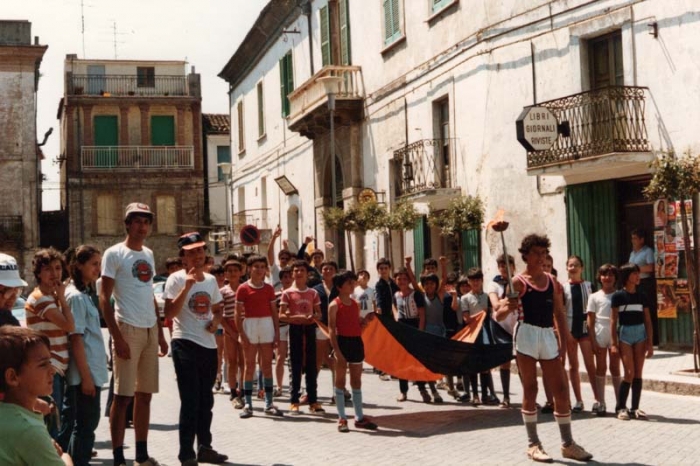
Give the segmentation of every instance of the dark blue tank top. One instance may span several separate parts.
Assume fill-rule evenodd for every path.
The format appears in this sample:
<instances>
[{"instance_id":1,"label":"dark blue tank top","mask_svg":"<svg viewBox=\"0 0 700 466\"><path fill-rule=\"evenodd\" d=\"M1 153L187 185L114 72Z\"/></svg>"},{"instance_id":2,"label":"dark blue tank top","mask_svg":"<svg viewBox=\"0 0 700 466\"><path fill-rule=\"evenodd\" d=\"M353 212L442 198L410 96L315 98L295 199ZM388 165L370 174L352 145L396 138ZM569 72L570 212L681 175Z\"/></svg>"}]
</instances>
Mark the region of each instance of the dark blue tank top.
<instances>
[{"instance_id":1,"label":"dark blue tank top","mask_svg":"<svg viewBox=\"0 0 700 466\"><path fill-rule=\"evenodd\" d=\"M548 285L546 289L542 291L535 288L532 284L519 274L515 278L525 285L525 289L520 299L521 303L521 321L528 324L539 327L548 328L554 326L554 319L553 315L554 309L553 301L554 291L554 285L553 280L549 274L547 274L548 281Z\"/></svg>"}]
</instances>

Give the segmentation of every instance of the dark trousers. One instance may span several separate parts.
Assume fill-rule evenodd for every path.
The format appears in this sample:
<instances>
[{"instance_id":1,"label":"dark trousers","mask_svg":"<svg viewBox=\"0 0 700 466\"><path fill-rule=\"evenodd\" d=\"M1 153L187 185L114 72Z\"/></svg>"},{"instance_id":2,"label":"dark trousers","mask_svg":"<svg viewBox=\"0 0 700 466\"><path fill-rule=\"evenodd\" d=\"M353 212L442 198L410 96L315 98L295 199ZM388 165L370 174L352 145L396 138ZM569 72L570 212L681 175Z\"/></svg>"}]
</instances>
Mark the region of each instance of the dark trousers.
<instances>
[{"instance_id":1,"label":"dark trousers","mask_svg":"<svg viewBox=\"0 0 700 466\"><path fill-rule=\"evenodd\" d=\"M420 327L419 326L419 319L405 319L399 318L399 322L406 325L416 328ZM408 381L401 379L399 381L400 388L400 392L404 394L408 393ZM420 391L425 391L425 382L419 380L416 384Z\"/></svg>"},{"instance_id":2,"label":"dark trousers","mask_svg":"<svg viewBox=\"0 0 700 466\"><path fill-rule=\"evenodd\" d=\"M303 325L289 324L289 347L291 367L291 403L299 403L301 387L301 383L302 369L305 367L306 390L310 404L317 402L317 380L316 345L316 327L313 325Z\"/></svg>"},{"instance_id":3,"label":"dark trousers","mask_svg":"<svg viewBox=\"0 0 700 466\"><path fill-rule=\"evenodd\" d=\"M181 461L197 458L193 447L196 436L198 446L211 447L212 440L211 427L214 399L212 391L217 371L217 350L203 347L191 341L183 339L175 339L171 341L172 357L174 364L181 403L179 419L179 433L180 451L177 458Z\"/></svg>"},{"instance_id":4,"label":"dark trousers","mask_svg":"<svg viewBox=\"0 0 700 466\"><path fill-rule=\"evenodd\" d=\"M72 458L75 466L88 466L90 461L95 440L95 431L99 425L101 407L100 409L101 388L97 386L95 396L88 396L83 394L80 385L74 385L67 388L64 400L62 415L62 424L67 433L68 441L66 450Z\"/></svg>"},{"instance_id":5,"label":"dark trousers","mask_svg":"<svg viewBox=\"0 0 700 466\"><path fill-rule=\"evenodd\" d=\"M640 280L639 288L647 298L650 314L653 333L653 346L659 346L659 332L658 317L657 302L656 279L652 277L648 277Z\"/></svg>"}]
</instances>

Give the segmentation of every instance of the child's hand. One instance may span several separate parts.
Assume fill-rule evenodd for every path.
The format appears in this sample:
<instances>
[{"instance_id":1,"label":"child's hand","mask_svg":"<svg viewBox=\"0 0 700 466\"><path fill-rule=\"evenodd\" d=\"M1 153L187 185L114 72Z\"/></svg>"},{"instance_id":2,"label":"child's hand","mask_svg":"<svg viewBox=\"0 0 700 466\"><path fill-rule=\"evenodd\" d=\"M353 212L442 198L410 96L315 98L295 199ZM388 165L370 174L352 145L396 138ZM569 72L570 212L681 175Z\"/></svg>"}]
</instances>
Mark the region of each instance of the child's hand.
<instances>
[{"instance_id":1,"label":"child's hand","mask_svg":"<svg viewBox=\"0 0 700 466\"><path fill-rule=\"evenodd\" d=\"M412 256L405 256L404 260L406 265L410 265L412 261Z\"/></svg>"},{"instance_id":2,"label":"child's hand","mask_svg":"<svg viewBox=\"0 0 700 466\"><path fill-rule=\"evenodd\" d=\"M438 260L439 260L439 263L443 265L448 263L447 262L448 260L446 256L440 256Z\"/></svg>"},{"instance_id":3,"label":"child's hand","mask_svg":"<svg viewBox=\"0 0 700 466\"><path fill-rule=\"evenodd\" d=\"M619 352L618 346L614 344L611 347L611 354L618 354Z\"/></svg>"},{"instance_id":4,"label":"child's hand","mask_svg":"<svg viewBox=\"0 0 700 466\"><path fill-rule=\"evenodd\" d=\"M64 297L65 293L66 285L59 279L60 280L56 280L55 285L54 283L55 292L58 298Z\"/></svg>"},{"instance_id":5,"label":"child's hand","mask_svg":"<svg viewBox=\"0 0 700 466\"><path fill-rule=\"evenodd\" d=\"M52 442L54 447L56 451L58 456L61 457L63 456L63 451L62 449L56 441L52 439Z\"/></svg>"},{"instance_id":6,"label":"child's hand","mask_svg":"<svg viewBox=\"0 0 700 466\"><path fill-rule=\"evenodd\" d=\"M83 395L93 397L95 396L96 392L95 386L91 378L84 378L81 382L81 391Z\"/></svg>"},{"instance_id":7,"label":"child's hand","mask_svg":"<svg viewBox=\"0 0 700 466\"><path fill-rule=\"evenodd\" d=\"M650 358L653 356L654 352L653 348L653 344L651 342L647 344L646 354L646 358Z\"/></svg>"},{"instance_id":8,"label":"child's hand","mask_svg":"<svg viewBox=\"0 0 700 466\"><path fill-rule=\"evenodd\" d=\"M207 324L205 328L207 331L213 334L216 332L218 326L214 325L213 321L210 320Z\"/></svg>"}]
</instances>

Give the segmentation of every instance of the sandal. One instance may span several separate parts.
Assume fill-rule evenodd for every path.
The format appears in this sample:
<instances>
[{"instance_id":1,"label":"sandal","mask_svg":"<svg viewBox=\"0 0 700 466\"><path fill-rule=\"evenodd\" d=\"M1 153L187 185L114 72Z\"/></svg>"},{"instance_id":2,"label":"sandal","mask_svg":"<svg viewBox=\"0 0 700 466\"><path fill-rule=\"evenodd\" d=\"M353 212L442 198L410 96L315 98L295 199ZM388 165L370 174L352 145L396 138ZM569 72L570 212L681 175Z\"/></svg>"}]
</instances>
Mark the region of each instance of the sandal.
<instances>
[{"instance_id":1,"label":"sandal","mask_svg":"<svg viewBox=\"0 0 700 466\"><path fill-rule=\"evenodd\" d=\"M631 413L634 418L638 420L648 420L648 418L647 414L643 411L639 409L635 410L634 409Z\"/></svg>"}]
</instances>

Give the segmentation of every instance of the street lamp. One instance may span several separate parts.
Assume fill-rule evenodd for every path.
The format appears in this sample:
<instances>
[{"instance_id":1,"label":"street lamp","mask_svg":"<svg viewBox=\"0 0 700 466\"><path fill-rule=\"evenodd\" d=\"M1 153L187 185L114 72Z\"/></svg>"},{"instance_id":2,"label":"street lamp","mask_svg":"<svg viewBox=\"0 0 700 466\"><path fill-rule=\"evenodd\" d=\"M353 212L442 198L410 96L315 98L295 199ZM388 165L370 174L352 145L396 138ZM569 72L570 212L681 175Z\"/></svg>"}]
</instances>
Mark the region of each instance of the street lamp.
<instances>
[{"instance_id":1,"label":"street lamp","mask_svg":"<svg viewBox=\"0 0 700 466\"><path fill-rule=\"evenodd\" d=\"M330 148L331 170L331 197L332 207L336 207L337 200L336 197L336 173L335 152L334 129L335 98L340 89L340 85L344 78L337 76L327 76L318 79L323 84L328 100L328 107L330 115Z\"/></svg>"},{"instance_id":2,"label":"street lamp","mask_svg":"<svg viewBox=\"0 0 700 466\"><path fill-rule=\"evenodd\" d=\"M232 186L232 164L227 162L222 162L217 165L220 170L225 177L226 210L227 218L227 228L229 233L230 243L227 240L227 250L229 245L233 245L234 231L233 233L232 210L232 204L230 198L230 190Z\"/></svg>"}]
</instances>

